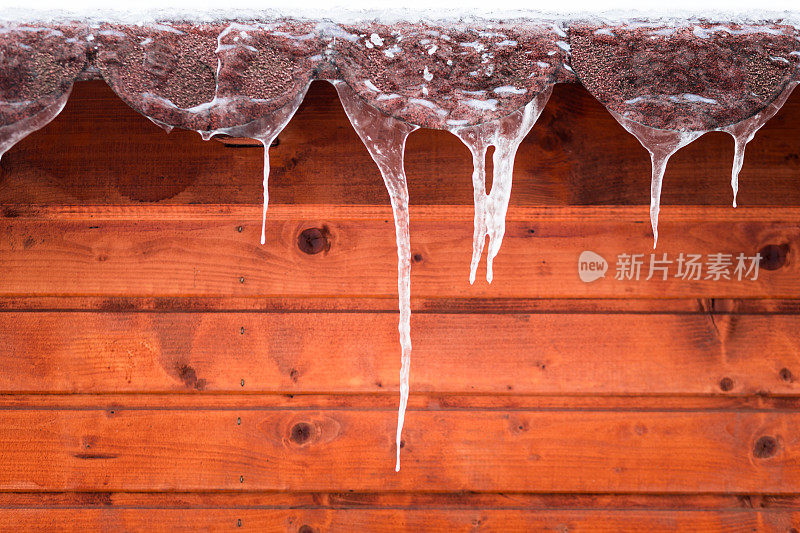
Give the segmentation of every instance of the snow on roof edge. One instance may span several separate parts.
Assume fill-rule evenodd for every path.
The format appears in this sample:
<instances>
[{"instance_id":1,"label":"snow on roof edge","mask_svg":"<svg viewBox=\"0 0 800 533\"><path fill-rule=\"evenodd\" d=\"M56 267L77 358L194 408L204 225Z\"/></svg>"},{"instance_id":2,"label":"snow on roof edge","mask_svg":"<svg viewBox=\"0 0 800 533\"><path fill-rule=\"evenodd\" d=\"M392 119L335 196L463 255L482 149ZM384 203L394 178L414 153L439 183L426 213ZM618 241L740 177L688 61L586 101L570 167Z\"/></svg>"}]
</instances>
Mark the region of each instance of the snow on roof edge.
<instances>
[{"instance_id":1,"label":"snow on roof edge","mask_svg":"<svg viewBox=\"0 0 800 533\"><path fill-rule=\"evenodd\" d=\"M291 7L275 0L241 0L232 8L220 8L218 3L190 2L186 0L145 0L135 5L109 9L106 2L98 0L82 0L65 9L63 5L46 0L32 0L24 9L5 0L0 0L0 21L16 23L61 22L112 22L128 24L144 24L160 21L206 22L236 20L271 20L283 18L305 19L343 23L378 21L385 23L404 22L458 22L508 20L526 20L546 22L599 21L614 25L639 21L660 24L670 24L703 21L742 23L782 22L800 27L800 6L795 2L768 0L755 9L743 2L706 1L701 9L689 0L677 0L670 9L630 0L617 0L603 3L601 8L581 0L565 0L559 9L533 9L522 7L526 4L517 0L496 0L489 5L485 2L444 0L413 0L404 3L410 8L400 9L386 2L353 1L346 5L331 5L313 1Z\"/></svg>"}]
</instances>

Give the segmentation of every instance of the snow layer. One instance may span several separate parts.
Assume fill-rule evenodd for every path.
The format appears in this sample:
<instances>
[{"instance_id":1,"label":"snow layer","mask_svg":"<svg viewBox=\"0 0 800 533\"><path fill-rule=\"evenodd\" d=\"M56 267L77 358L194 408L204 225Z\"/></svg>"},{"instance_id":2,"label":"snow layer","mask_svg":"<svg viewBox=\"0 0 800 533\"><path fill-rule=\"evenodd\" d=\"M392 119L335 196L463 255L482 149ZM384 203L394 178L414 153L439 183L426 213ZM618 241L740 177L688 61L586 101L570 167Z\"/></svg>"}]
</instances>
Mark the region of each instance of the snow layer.
<instances>
[{"instance_id":1,"label":"snow layer","mask_svg":"<svg viewBox=\"0 0 800 533\"><path fill-rule=\"evenodd\" d=\"M331 3L318 0L296 3L288 8L286 3L275 0L239 0L234 7L221 8L219 2L186 0L146 0L119 2L112 9L106 0L81 0L69 2L69 7L59 0L31 0L21 9L18 1L2 0L0 4L0 20L93 20L136 24L158 20L210 21L215 20L252 20L279 16L315 19L327 19L343 22L378 20L389 23L394 21L453 20L469 18L500 19L521 18L550 19L661 20L693 18L723 20L731 22L788 19L800 20L800 8L795 0L770 0L759 2L757 8L750 2L743 1L708 0L701 3L690 0L674 0L668 4L633 0L615 0L599 3L586 0L568 0L548 5L536 5L520 0L406 0L399 8L397 3L386 0L354 0Z\"/></svg>"}]
</instances>

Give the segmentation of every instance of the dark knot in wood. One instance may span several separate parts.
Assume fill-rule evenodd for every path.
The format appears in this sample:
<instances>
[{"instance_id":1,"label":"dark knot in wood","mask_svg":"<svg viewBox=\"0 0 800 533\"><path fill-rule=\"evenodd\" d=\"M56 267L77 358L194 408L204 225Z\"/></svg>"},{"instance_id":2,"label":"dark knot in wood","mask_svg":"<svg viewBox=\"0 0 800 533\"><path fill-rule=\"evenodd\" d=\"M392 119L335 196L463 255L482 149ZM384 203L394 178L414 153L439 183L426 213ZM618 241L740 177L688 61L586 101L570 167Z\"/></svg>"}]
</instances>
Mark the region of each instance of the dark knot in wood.
<instances>
[{"instance_id":1,"label":"dark knot in wood","mask_svg":"<svg viewBox=\"0 0 800 533\"><path fill-rule=\"evenodd\" d=\"M309 255L317 254L330 249L330 243L328 239L328 233L325 227L321 228L307 228L298 235L297 244L300 250Z\"/></svg>"},{"instance_id":2,"label":"dark knot in wood","mask_svg":"<svg viewBox=\"0 0 800 533\"><path fill-rule=\"evenodd\" d=\"M779 245L771 244L763 247L759 252L761 257L759 265L761 269L773 271L781 268L786 262L787 255L789 251L789 244L783 244Z\"/></svg>"},{"instance_id":3,"label":"dark knot in wood","mask_svg":"<svg viewBox=\"0 0 800 533\"><path fill-rule=\"evenodd\" d=\"M305 422L299 422L291 428L290 440L297 444L303 444L307 442L311 437L312 429L311 425Z\"/></svg>"},{"instance_id":4,"label":"dark knot in wood","mask_svg":"<svg viewBox=\"0 0 800 533\"><path fill-rule=\"evenodd\" d=\"M778 442L773 436L763 436L756 441L753 451L753 455L757 458L763 459L772 457L777 453L778 447Z\"/></svg>"},{"instance_id":5,"label":"dark knot in wood","mask_svg":"<svg viewBox=\"0 0 800 533\"><path fill-rule=\"evenodd\" d=\"M722 391L727 392L733 389L734 385L734 383L732 379L728 377L725 377L720 380L719 386Z\"/></svg>"}]
</instances>

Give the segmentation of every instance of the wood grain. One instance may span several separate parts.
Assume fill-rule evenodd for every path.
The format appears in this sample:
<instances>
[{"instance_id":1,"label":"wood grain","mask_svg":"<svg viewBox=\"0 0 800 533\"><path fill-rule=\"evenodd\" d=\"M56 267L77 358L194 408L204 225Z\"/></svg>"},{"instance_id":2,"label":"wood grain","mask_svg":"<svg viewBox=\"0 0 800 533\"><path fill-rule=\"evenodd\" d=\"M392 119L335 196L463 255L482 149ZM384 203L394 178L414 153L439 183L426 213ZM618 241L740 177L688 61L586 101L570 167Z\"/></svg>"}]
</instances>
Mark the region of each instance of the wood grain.
<instances>
[{"instance_id":1,"label":"wood grain","mask_svg":"<svg viewBox=\"0 0 800 533\"><path fill-rule=\"evenodd\" d=\"M0 296L13 296L304 297L394 297L397 289L394 230L388 209L355 207L317 208L283 206L270 211L267 226L268 244L259 246L259 208L218 208L195 207L197 220L172 218L187 210L145 213L146 209L115 208L79 219L50 220L47 212L39 218L27 218L18 211L4 221L0 243ZM800 293L800 264L795 259L795 247L800 237L800 210L748 209L668 208L663 211L658 255L665 253L675 261L679 253L753 255L769 247L785 251L780 261L771 263L772 270L761 270L757 280L684 280L676 277L645 279L652 249L652 236L643 211L637 208L593 208L582 216L583 208L519 209L510 212L502 250L495 263L495 281L491 286L480 280L470 287L467 276L471 251L472 211L468 208L420 207L411 211L412 296L427 298L768 298L797 298ZM586 249L605 256L610 264L606 279L584 284L577 275L578 257ZM613 279L618 254L642 254L647 263L639 281ZM325 237L325 249L316 255L303 252L297 243L303 231L314 227Z\"/></svg>"},{"instance_id":2,"label":"wood grain","mask_svg":"<svg viewBox=\"0 0 800 533\"><path fill-rule=\"evenodd\" d=\"M800 419L798 412L657 412L627 413L580 411L540 412L518 411L412 411L407 413L401 471L394 473L396 410L328 410L154 411L117 409L106 411L5 410L0 413L0 438L4 467L0 472L0 491L196 491L200 490L385 491L592 492L697 493L708 492L793 494L800 479L800 436L795 431Z\"/></svg>"},{"instance_id":3,"label":"wood grain","mask_svg":"<svg viewBox=\"0 0 800 533\"><path fill-rule=\"evenodd\" d=\"M82 531L92 530L115 531L166 531L185 530L234 531L347 532L357 529L376 532L415 531L469 532L477 530L491 532L526 532L536 530L619 532L694 530L737 532L763 531L768 532L784 532L800 519L800 513L785 511L692 511L676 513L672 511L543 511L475 509L457 511L405 509L363 510L341 510L299 509L258 510L202 509L193 510L131 509L93 509L41 510L20 509L16 510L0 510L0 531L39 530Z\"/></svg>"},{"instance_id":4,"label":"wood grain","mask_svg":"<svg viewBox=\"0 0 800 533\"><path fill-rule=\"evenodd\" d=\"M398 390L399 355L396 313L142 313L28 312L0 314L0 391L78 393L186 391L241 391L244 378L247 392L316 393L384 392ZM797 395L800 391L796 376L800 376L800 315L676 315L614 314L611 329L608 314L470 314L456 313L413 316L413 393L490 394L760 394Z\"/></svg>"},{"instance_id":5,"label":"wood grain","mask_svg":"<svg viewBox=\"0 0 800 533\"><path fill-rule=\"evenodd\" d=\"M110 203L114 204L167 203L257 203L261 200L262 153L260 148L227 147L217 142L203 142L195 132L175 130L169 135L125 105L101 82L78 82L63 113L47 127L23 140L2 158L0 181L0 203ZM579 85L559 85L534 129L523 142L516 159L512 206L615 205L646 205L649 201L650 160L646 151L618 125L606 110ZM331 85L324 82L314 83L296 116L280 136L280 144L271 149L270 195L274 204L388 204L388 198L374 164L347 120ZM800 94L795 93L783 108L750 142L740 180L739 205L800 205L800 189L795 185L800 171ZM451 133L421 129L410 136L405 154L412 203L418 205L449 204L472 205L471 159L468 151ZM709 133L671 158L665 178L663 204L730 206L732 197L729 184L733 153L733 140L725 133Z\"/></svg>"},{"instance_id":6,"label":"wood grain","mask_svg":"<svg viewBox=\"0 0 800 533\"><path fill-rule=\"evenodd\" d=\"M800 240L800 92L748 145L737 210L730 209L729 181L733 142L723 133L710 133L673 156L666 174L658 254L770 252L757 281L613 280L618 253L653 253L648 214L650 162L644 151L581 86L558 86L541 119L519 148L505 242L496 261L494 284L467 281L472 231L471 160L465 147L450 133L421 130L410 136L405 157L412 203L412 380L400 474L393 471L399 361L394 233L385 189L370 157L347 121L331 85L315 82L296 116L272 147L267 245L259 246L263 150L235 140L203 142L194 132L165 133L123 104L102 82L78 82L62 115L3 155L0 168L0 530L145 531L249 530L260 531L605 531L795 531L800 525L800 388L800 273L796 250ZM584 249L598 252L611 262L606 278L586 285L577 276L577 258ZM300 240L307 229L324 243L319 254L306 254Z\"/></svg>"}]
</instances>

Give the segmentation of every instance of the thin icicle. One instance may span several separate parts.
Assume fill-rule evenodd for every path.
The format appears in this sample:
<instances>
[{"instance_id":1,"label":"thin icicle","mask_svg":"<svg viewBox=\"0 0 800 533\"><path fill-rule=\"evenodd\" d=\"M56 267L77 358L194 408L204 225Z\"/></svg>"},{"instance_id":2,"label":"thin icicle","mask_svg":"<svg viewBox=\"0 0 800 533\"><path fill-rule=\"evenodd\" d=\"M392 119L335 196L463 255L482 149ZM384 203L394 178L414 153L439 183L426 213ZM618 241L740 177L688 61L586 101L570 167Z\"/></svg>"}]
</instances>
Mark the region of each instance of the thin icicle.
<instances>
[{"instance_id":1,"label":"thin icicle","mask_svg":"<svg viewBox=\"0 0 800 533\"><path fill-rule=\"evenodd\" d=\"M31 133L42 128L53 120L64 108L71 92L71 88L51 104L45 107L35 114L21 119L17 121L0 126L0 159L11 148L18 142ZM4 105L15 105L0 103L0 108Z\"/></svg>"},{"instance_id":2,"label":"thin icicle","mask_svg":"<svg viewBox=\"0 0 800 533\"><path fill-rule=\"evenodd\" d=\"M405 143L409 134L419 128L385 115L360 100L351 88L341 81L333 81L348 118L380 170L389 194L394 216L398 259L398 290L400 315L398 328L401 346L400 399L396 437L396 451L397 455L396 472L400 470L400 460L401 438L409 392L410 357L411 349L410 324L410 285L411 259L407 184L403 164Z\"/></svg>"},{"instance_id":3,"label":"thin icicle","mask_svg":"<svg viewBox=\"0 0 800 533\"><path fill-rule=\"evenodd\" d=\"M678 150L694 141L707 132L680 131L651 128L625 118L613 111L609 110L616 120L630 133L636 137L645 149L650 153L652 174L651 179L650 219L654 237L654 248L656 247L658 238L658 220L660 208L660 199L664 174L669 158Z\"/></svg>"},{"instance_id":4,"label":"thin icicle","mask_svg":"<svg viewBox=\"0 0 800 533\"><path fill-rule=\"evenodd\" d=\"M172 132L174 128L174 127L170 125L153 118L154 117L147 116L148 120L149 120L154 124L165 131L168 134Z\"/></svg>"},{"instance_id":5,"label":"thin icicle","mask_svg":"<svg viewBox=\"0 0 800 533\"><path fill-rule=\"evenodd\" d=\"M733 137L735 145L735 152L731 177L731 184L733 195L733 207L737 207L738 177L743 164L746 145L753 139L757 131L781 109L799 82L791 81L777 97L764 109L751 117L729 126L717 129L728 133Z\"/></svg>"},{"instance_id":6,"label":"thin icicle","mask_svg":"<svg viewBox=\"0 0 800 533\"><path fill-rule=\"evenodd\" d=\"M499 251L505 231L505 219L510 198L515 155L520 143L536 123L550 96L553 87L549 87L523 108L504 118L475 126L457 127L450 130L470 149L473 161L473 190L475 209L474 220L473 251L470 268L470 284L474 283L476 274L487 236L489 237L489 248L487 254L487 281L491 284L493 277L493 260ZM490 193L486 193L486 179L485 158L489 146L494 146L492 187Z\"/></svg>"},{"instance_id":7,"label":"thin icicle","mask_svg":"<svg viewBox=\"0 0 800 533\"><path fill-rule=\"evenodd\" d=\"M270 170L269 161L269 148L280 133L284 129L296 112L304 99L308 86L298 93L292 101L265 116L244 125L218 129L214 130L198 131L202 138L207 141L217 134L223 134L235 137L247 137L260 141L264 148L263 185L263 204L262 215L261 244L265 244L265 223L269 200L268 187L268 179Z\"/></svg>"}]
</instances>

